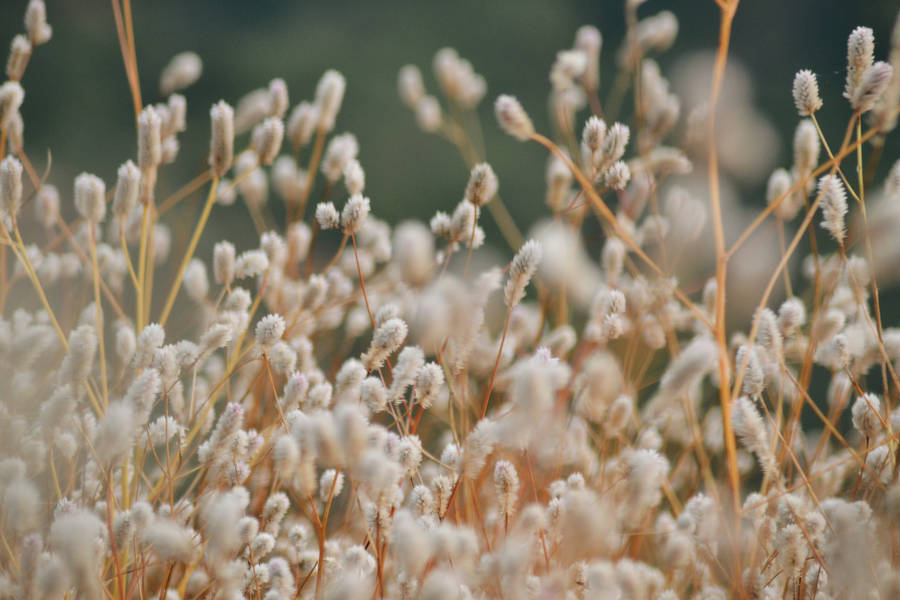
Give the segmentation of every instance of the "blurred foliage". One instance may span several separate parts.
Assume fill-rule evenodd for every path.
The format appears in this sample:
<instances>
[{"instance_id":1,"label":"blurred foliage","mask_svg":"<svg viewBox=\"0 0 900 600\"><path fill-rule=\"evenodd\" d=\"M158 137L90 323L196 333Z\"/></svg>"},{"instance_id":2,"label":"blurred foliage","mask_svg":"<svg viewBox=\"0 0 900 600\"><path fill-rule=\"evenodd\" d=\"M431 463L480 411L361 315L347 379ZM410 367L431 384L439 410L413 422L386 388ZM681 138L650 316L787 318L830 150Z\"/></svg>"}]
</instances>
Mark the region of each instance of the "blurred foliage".
<instances>
[{"instance_id":1,"label":"blurred foliage","mask_svg":"<svg viewBox=\"0 0 900 600\"><path fill-rule=\"evenodd\" d=\"M436 49L452 44L488 80L488 95L480 108L489 159L500 177L501 192L518 223L525 226L543 212L545 152L534 144L522 145L500 132L493 119L492 101L501 91L518 95L540 129L547 131L548 72L557 51L570 46L577 26L594 23L604 35L601 99L608 93L624 28L621 2L609 0L485 2L465 0L449 3L391 0L380 2L295 2L272 0L132 0L143 103L158 101L158 73L175 52L194 50L204 59L204 77L188 91L189 125L177 163L161 171L159 197L176 188L204 169L208 136L208 107L220 97L235 104L243 94L281 76L289 85L292 104L311 97L318 77L327 68L338 68L348 77L348 87L337 130L355 132L361 144L360 160L367 173L367 191L377 215L392 222L410 216L427 218L437 209L450 210L461 197L467 176L463 163L449 143L418 131L413 117L396 96L396 73L401 65L412 62L423 68L430 91L437 91L429 65ZM26 149L41 171L48 149L53 157L51 178L68 197L71 177L83 170L97 173L112 185L117 165L136 154L133 115L110 2L103 0L48 0L48 19L55 29L52 42L37 49L25 77ZM841 97L846 35L860 23L875 28L878 57L884 57L897 6L895 2L828 0L748 0L741 3L733 34L732 56L748 65L757 85L756 101L785 137L780 162L789 161L789 137L797 120L789 90L794 72L806 67L818 72L825 106L820 118L827 135L840 136L848 113ZM663 70L686 51L714 48L718 33L718 11L713 1L669 2L651 0L639 9L642 16L669 8L680 18L680 32L675 47L660 59ZM0 5L0 39L9 40L19 31L26 0L4 0ZM226 222L245 218L245 210L238 206L218 211L223 235L231 229ZM762 202L763 181L744 194L748 201Z\"/></svg>"}]
</instances>

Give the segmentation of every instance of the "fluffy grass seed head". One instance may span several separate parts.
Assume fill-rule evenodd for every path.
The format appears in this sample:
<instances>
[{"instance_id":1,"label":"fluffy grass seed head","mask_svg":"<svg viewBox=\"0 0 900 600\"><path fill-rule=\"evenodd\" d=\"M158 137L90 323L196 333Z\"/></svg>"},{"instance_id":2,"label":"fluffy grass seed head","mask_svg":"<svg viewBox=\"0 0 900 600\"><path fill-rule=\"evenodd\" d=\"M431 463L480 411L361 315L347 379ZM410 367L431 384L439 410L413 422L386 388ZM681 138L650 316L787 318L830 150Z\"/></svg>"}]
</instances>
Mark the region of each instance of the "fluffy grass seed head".
<instances>
[{"instance_id":1,"label":"fluffy grass seed head","mask_svg":"<svg viewBox=\"0 0 900 600\"><path fill-rule=\"evenodd\" d=\"M401 318L390 318L379 325L375 330L371 344L367 351L361 358L364 365L369 372L379 369L390 354L397 350L406 338L408 330L406 323Z\"/></svg>"},{"instance_id":2,"label":"fluffy grass seed head","mask_svg":"<svg viewBox=\"0 0 900 600\"><path fill-rule=\"evenodd\" d=\"M869 393L857 398L852 407L852 422L855 429L872 441L881 430L882 427L879 415L881 408L881 401L876 395Z\"/></svg>"},{"instance_id":3,"label":"fluffy grass seed head","mask_svg":"<svg viewBox=\"0 0 900 600\"><path fill-rule=\"evenodd\" d=\"M864 72L874 63L874 34L872 29L867 27L858 27L853 30L848 38L847 49L847 74L843 97L852 100L861 81Z\"/></svg>"},{"instance_id":4,"label":"fluffy grass seed head","mask_svg":"<svg viewBox=\"0 0 900 600\"><path fill-rule=\"evenodd\" d=\"M284 124L281 119L274 117L269 117L255 127L251 137L251 146L256 152L260 163L266 165L271 165L274 161L280 151L284 135Z\"/></svg>"},{"instance_id":5,"label":"fluffy grass seed head","mask_svg":"<svg viewBox=\"0 0 900 600\"><path fill-rule=\"evenodd\" d=\"M789 337L795 334L799 328L805 324L806 318L806 308L802 301L794 297L786 300L780 307L778 313L778 325L784 337Z\"/></svg>"},{"instance_id":6,"label":"fluffy grass seed head","mask_svg":"<svg viewBox=\"0 0 900 600\"><path fill-rule=\"evenodd\" d=\"M232 165L234 154L234 109L224 101L219 101L210 109L211 127L211 134L209 163L214 176L221 177L225 175Z\"/></svg>"},{"instance_id":7,"label":"fluffy grass seed head","mask_svg":"<svg viewBox=\"0 0 900 600\"><path fill-rule=\"evenodd\" d=\"M139 199L141 174L140 170L133 161L129 160L120 166L117 172L117 181L115 193L113 201L113 213L121 220L126 220L132 213L137 205Z\"/></svg>"},{"instance_id":8,"label":"fluffy grass seed head","mask_svg":"<svg viewBox=\"0 0 900 600\"><path fill-rule=\"evenodd\" d=\"M20 112L16 112L12 117L9 124L7 132L7 141L8 147L11 153L18 152L18 149L24 148L24 121Z\"/></svg>"},{"instance_id":9,"label":"fluffy grass seed head","mask_svg":"<svg viewBox=\"0 0 900 600\"><path fill-rule=\"evenodd\" d=\"M280 314L270 314L265 316L256 324L255 334L257 343L263 348L269 348L284 336L286 326L284 319Z\"/></svg>"},{"instance_id":10,"label":"fluffy grass seed head","mask_svg":"<svg viewBox=\"0 0 900 600\"><path fill-rule=\"evenodd\" d=\"M25 35L20 34L13 37L11 44L6 69L7 76L10 80L17 81L21 79L23 75L32 51L32 44Z\"/></svg>"},{"instance_id":11,"label":"fluffy grass seed head","mask_svg":"<svg viewBox=\"0 0 900 600\"><path fill-rule=\"evenodd\" d=\"M175 54L161 72L159 85L161 94L166 96L189 87L199 79L202 73L203 64L201 58L195 52L187 51Z\"/></svg>"},{"instance_id":12,"label":"fluffy grass seed head","mask_svg":"<svg viewBox=\"0 0 900 600\"><path fill-rule=\"evenodd\" d=\"M357 157L359 150L359 145L355 136L351 132L333 136L327 145L321 167L322 173L326 176L327 180L333 183L338 181L342 177L344 170L349 162Z\"/></svg>"},{"instance_id":13,"label":"fluffy grass seed head","mask_svg":"<svg viewBox=\"0 0 900 600\"><path fill-rule=\"evenodd\" d=\"M574 47L579 50L585 55L586 63L582 76L582 81L585 87L589 90L597 90L599 83L599 66L600 54L602 46L602 36L599 30L592 25L584 25L576 31Z\"/></svg>"},{"instance_id":14,"label":"fluffy grass seed head","mask_svg":"<svg viewBox=\"0 0 900 600\"><path fill-rule=\"evenodd\" d=\"M421 72L417 66L409 64L404 66L399 70L398 77L398 89L399 95L404 104L414 110L425 97L426 93Z\"/></svg>"},{"instance_id":15,"label":"fluffy grass seed head","mask_svg":"<svg viewBox=\"0 0 900 600\"><path fill-rule=\"evenodd\" d=\"M429 133L433 133L438 131L443 123L441 107L439 101L433 96L430 95L423 98L417 105L415 109L416 122L422 130Z\"/></svg>"},{"instance_id":16,"label":"fluffy grass seed head","mask_svg":"<svg viewBox=\"0 0 900 600\"><path fill-rule=\"evenodd\" d=\"M213 255L213 270L216 283L222 285L230 285L234 278L235 274L235 270L236 250L234 245L226 240L215 243Z\"/></svg>"},{"instance_id":17,"label":"fluffy grass seed head","mask_svg":"<svg viewBox=\"0 0 900 600\"><path fill-rule=\"evenodd\" d=\"M819 192L822 196L821 204L823 219L821 225L839 244L843 244L846 235L845 222L845 216L848 210L845 189L838 175L830 174L822 177L819 181Z\"/></svg>"},{"instance_id":18,"label":"fluffy grass seed head","mask_svg":"<svg viewBox=\"0 0 900 600\"><path fill-rule=\"evenodd\" d=\"M506 517L511 516L515 510L518 494L520 484L518 475L514 465L510 462L505 460L500 460L495 463L493 478L494 484L498 500L500 514Z\"/></svg>"},{"instance_id":19,"label":"fluffy grass seed head","mask_svg":"<svg viewBox=\"0 0 900 600\"><path fill-rule=\"evenodd\" d=\"M81 325L70 332L68 339L69 351L64 359L59 372L60 382L72 384L78 386L87 379L90 374L97 349L98 341L96 333L96 328L92 325Z\"/></svg>"},{"instance_id":20,"label":"fluffy grass seed head","mask_svg":"<svg viewBox=\"0 0 900 600\"><path fill-rule=\"evenodd\" d=\"M7 81L0 86L0 127L4 128L8 128L11 122L15 117L24 100L24 91L21 85L16 81Z\"/></svg>"},{"instance_id":21,"label":"fluffy grass seed head","mask_svg":"<svg viewBox=\"0 0 900 600\"><path fill-rule=\"evenodd\" d=\"M794 169L796 174L802 176L807 174L815 168L818 162L821 146L818 134L814 125L810 119L802 119L798 125L795 131L793 142Z\"/></svg>"},{"instance_id":22,"label":"fluffy grass seed head","mask_svg":"<svg viewBox=\"0 0 900 600\"><path fill-rule=\"evenodd\" d=\"M197 258L192 258L189 264L185 271L183 283L185 291L190 298L195 302L200 304L206 299L209 289L209 282L206 265L204 262Z\"/></svg>"},{"instance_id":23,"label":"fluffy grass seed head","mask_svg":"<svg viewBox=\"0 0 900 600\"><path fill-rule=\"evenodd\" d=\"M162 159L162 146L161 131L164 120L154 106L147 106L142 111L138 119L138 164L142 170L152 169L160 164Z\"/></svg>"},{"instance_id":24,"label":"fluffy grass seed head","mask_svg":"<svg viewBox=\"0 0 900 600\"><path fill-rule=\"evenodd\" d=\"M773 453L770 447L768 434L762 417L750 399L743 396L734 401L732 418L735 434L748 451L756 455L764 472L771 477L777 472L777 464Z\"/></svg>"},{"instance_id":25,"label":"fluffy grass seed head","mask_svg":"<svg viewBox=\"0 0 900 600\"><path fill-rule=\"evenodd\" d=\"M23 190L22 183L22 176L23 168L21 162L16 158L8 155L0 164L0 209L11 218L15 219L21 207Z\"/></svg>"},{"instance_id":26,"label":"fluffy grass seed head","mask_svg":"<svg viewBox=\"0 0 900 600\"><path fill-rule=\"evenodd\" d=\"M822 107L822 101L819 95L819 90L817 80L815 75L812 71L804 69L797 72L794 79L792 91L794 102L800 116L810 116Z\"/></svg>"},{"instance_id":27,"label":"fluffy grass seed head","mask_svg":"<svg viewBox=\"0 0 900 600\"><path fill-rule=\"evenodd\" d=\"M527 240L515 256L510 266L509 275L504 291L504 296L507 307L511 309L520 303L525 294L525 289L536 271L542 257L542 250L540 244L534 240Z\"/></svg>"},{"instance_id":28,"label":"fluffy grass seed head","mask_svg":"<svg viewBox=\"0 0 900 600\"><path fill-rule=\"evenodd\" d=\"M75 586L81 596L100 599L103 595L100 578L101 559L99 551L100 547L96 542L97 538L102 538L106 527L99 518L86 509L75 508L72 510L58 515L51 526L49 540L58 555L65 564Z\"/></svg>"},{"instance_id":29,"label":"fluffy grass seed head","mask_svg":"<svg viewBox=\"0 0 900 600\"><path fill-rule=\"evenodd\" d=\"M387 407L388 397L387 390L379 378L373 376L363 380L360 387L360 399L374 412L379 412L383 410Z\"/></svg>"},{"instance_id":30,"label":"fluffy grass seed head","mask_svg":"<svg viewBox=\"0 0 900 600\"><path fill-rule=\"evenodd\" d=\"M500 95L495 102L495 115L502 129L507 133L520 141L527 141L535 132L534 127L528 115L515 97L510 95Z\"/></svg>"},{"instance_id":31,"label":"fluffy grass seed head","mask_svg":"<svg viewBox=\"0 0 900 600\"><path fill-rule=\"evenodd\" d=\"M269 259L264 251L256 249L246 251L239 255L235 262L235 277L240 279L259 276L266 272L270 265Z\"/></svg>"},{"instance_id":32,"label":"fluffy grass seed head","mask_svg":"<svg viewBox=\"0 0 900 600\"><path fill-rule=\"evenodd\" d=\"M608 188L620 191L624 191L631 178L631 172L626 162L618 161L609 167L604 173L604 183Z\"/></svg>"},{"instance_id":33,"label":"fluffy grass seed head","mask_svg":"<svg viewBox=\"0 0 900 600\"><path fill-rule=\"evenodd\" d=\"M46 8L44 0L30 0L26 10L24 20L25 28L33 45L40 45L49 41L52 36L52 27L46 23Z\"/></svg>"},{"instance_id":34,"label":"fluffy grass seed head","mask_svg":"<svg viewBox=\"0 0 900 600\"><path fill-rule=\"evenodd\" d=\"M473 168L465 191L465 196L466 200L475 206L483 206L497 194L498 184L497 178L491 166L487 163L479 163Z\"/></svg>"},{"instance_id":35,"label":"fluffy grass seed head","mask_svg":"<svg viewBox=\"0 0 900 600\"><path fill-rule=\"evenodd\" d=\"M299 148L305 146L311 139L319 119L319 110L314 104L304 101L296 105L292 111L287 122L286 130L288 139L295 148Z\"/></svg>"},{"instance_id":36,"label":"fluffy grass seed head","mask_svg":"<svg viewBox=\"0 0 900 600\"><path fill-rule=\"evenodd\" d=\"M354 158L348 162L343 171L343 176L346 189L351 196L362 193L365 186L365 173L361 165L358 160Z\"/></svg>"},{"instance_id":37,"label":"fluffy grass seed head","mask_svg":"<svg viewBox=\"0 0 900 600\"><path fill-rule=\"evenodd\" d=\"M322 230L335 229L340 225L340 216L336 208L332 202L323 202L316 205L315 217L318 224Z\"/></svg>"},{"instance_id":38,"label":"fluffy grass seed head","mask_svg":"<svg viewBox=\"0 0 900 600\"><path fill-rule=\"evenodd\" d=\"M280 120L283 119L289 107L289 95L286 82L281 78L277 78L270 81L268 88L269 110L269 115Z\"/></svg>"},{"instance_id":39,"label":"fluffy grass seed head","mask_svg":"<svg viewBox=\"0 0 900 600\"><path fill-rule=\"evenodd\" d=\"M752 398L758 398L761 394L764 388L765 380L765 376L756 350L751 346L742 345L738 350L735 357L735 368L736 372L743 367L742 390L744 394Z\"/></svg>"},{"instance_id":40,"label":"fluffy grass seed head","mask_svg":"<svg viewBox=\"0 0 900 600\"><path fill-rule=\"evenodd\" d=\"M893 67L888 62L878 61L866 69L862 75L859 84L855 89L850 99L851 105L854 109L862 113L872 110L876 105L890 84L893 74Z\"/></svg>"},{"instance_id":41,"label":"fluffy grass seed head","mask_svg":"<svg viewBox=\"0 0 900 600\"><path fill-rule=\"evenodd\" d=\"M322 76L317 85L315 96L315 101L318 111L318 127L326 132L331 131L334 127L337 115L340 110L346 86L346 81L343 75L335 70L328 70Z\"/></svg>"},{"instance_id":42,"label":"fluffy grass seed head","mask_svg":"<svg viewBox=\"0 0 900 600\"><path fill-rule=\"evenodd\" d=\"M621 123L614 123L610 128L604 140L602 151L604 164L610 164L620 160L624 155L628 143L630 139L630 127Z\"/></svg>"},{"instance_id":43,"label":"fluffy grass seed head","mask_svg":"<svg viewBox=\"0 0 900 600\"><path fill-rule=\"evenodd\" d=\"M796 196L795 194L787 195L792 185L792 181L790 173L785 168L778 168L772 172L767 182L766 196L767 204L771 205L778 202L774 211L777 217L785 221L790 221L795 217L800 208L800 204L793 201Z\"/></svg>"},{"instance_id":44,"label":"fluffy grass seed head","mask_svg":"<svg viewBox=\"0 0 900 600\"><path fill-rule=\"evenodd\" d=\"M363 194L355 194L350 197L345 205L341 215L341 226L345 234L357 234L363 227L370 212L371 208L370 199L361 195Z\"/></svg>"},{"instance_id":45,"label":"fluffy grass seed head","mask_svg":"<svg viewBox=\"0 0 900 600\"><path fill-rule=\"evenodd\" d=\"M106 213L105 192L105 184L99 177L85 172L76 177L74 184L74 198L75 206L80 215L92 224L100 223L104 218Z\"/></svg>"},{"instance_id":46,"label":"fluffy grass seed head","mask_svg":"<svg viewBox=\"0 0 900 600\"><path fill-rule=\"evenodd\" d=\"M156 352L163 344L165 340L165 330L159 323L150 323L142 330L137 339L137 344L133 358L134 368L141 369L150 365Z\"/></svg>"},{"instance_id":47,"label":"fluffy grass seed head","mask_svg":"<svg viewBox=\"0 0 900 600\"><path fill-rule=\"evenodd\" d=\"M418 401L424 409L430 408L437 397L444 383L444 375L443 370L437 363L429 362L422 367L417 376L414 387L416 397Z\"/></svg>"}]
</instances>

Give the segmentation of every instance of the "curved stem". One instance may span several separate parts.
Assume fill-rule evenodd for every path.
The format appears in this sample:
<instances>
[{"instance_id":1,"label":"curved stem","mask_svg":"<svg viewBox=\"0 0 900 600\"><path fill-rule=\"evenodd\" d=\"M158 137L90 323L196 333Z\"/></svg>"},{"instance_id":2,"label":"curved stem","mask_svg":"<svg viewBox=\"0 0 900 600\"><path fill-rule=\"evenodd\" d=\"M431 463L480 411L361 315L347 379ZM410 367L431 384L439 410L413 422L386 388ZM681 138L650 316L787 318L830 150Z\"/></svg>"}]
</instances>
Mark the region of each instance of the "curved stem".
<instances>
[{"instance_id":1,"label":"curved stem","mask_svg":"<svg viewBox=\"0 0 900 600\"><path fill-rule=\"evenodd\" d=\"M489 383L481 411L481 419L485 417L495 379L502 353L502 351L508 331L512 309L508 308L506 315L503 332Z\"/></svg>"}]
</instances>

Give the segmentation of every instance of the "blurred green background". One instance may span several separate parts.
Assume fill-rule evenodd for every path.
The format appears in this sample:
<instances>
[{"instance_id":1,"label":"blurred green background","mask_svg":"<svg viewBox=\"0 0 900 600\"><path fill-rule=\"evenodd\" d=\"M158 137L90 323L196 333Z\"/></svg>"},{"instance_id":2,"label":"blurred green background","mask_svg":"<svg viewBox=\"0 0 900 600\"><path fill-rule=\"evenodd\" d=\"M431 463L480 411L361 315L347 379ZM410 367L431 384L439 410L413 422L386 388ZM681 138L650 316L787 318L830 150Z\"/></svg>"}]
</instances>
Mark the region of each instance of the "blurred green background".
<instances>
[{"instance_id":1,"label":"blurred green background","mask_svg":"<svg viewBox=\"0 0 900 600\"><path fill-rule=\"evenodd\" d=\"M454 148L438 137L422 133L396 94L396 72L409 61L422 67L430 91L437 92L430 66L435 50L451 44L488 80L488 95L479 110L484 124L488 157L498 173L503 197L517 221L524 226L543 213L545 151L533 144L521 144L500 132L492 116L492 100L500 93L513 93L520 98L541 131L547 131L548 72L557 51L571 46L576 28L590 22L604 35L601 75L601 99L608 95L615 52L624 37L622 2L603 0L484 2L359 1L295 2L268 0L133 0L133 11L143 102L159 102L158 73L174 53L192 49L205 60L202 80L187 90L189 122L178 161L161 172L159 198L203 170L208 146L208 107L220 97L235 104L243 94L281 76L289 85L292 104L312 97L316 81L326 68L337 68L348 77L347 93L336 131L353 131L360 141L360 155L375 213L392 222L409 215L428 219L437 209L451 210L461 196L468 175ZM48 19L55 31L50 43L37 49L25 76L26 149L41 171L48 148L53 154L52 179L69 199L72 179L79 171L94 171L112 185L117 165L136 154L132 108L109 0L47 0ZM790 162L790 137L797 120L789 92L795 70L808 67L818 73L825 107L819 116L828 135L840 136L848 113L842 93L847 34L860 23L875 28L878 58L885 57L898 2L866 0L744 0L734 26L732 56L747 64L757 84L755 102L783 135L779 165ZM639 8L642 17L668 8L680 18L680 32L674 48L659 58L664 73L673 60L687 51L714 48L718 32L718 10L712 0L669 2L651 0ZM3 0L0 4L0 39L9 40L21 29L26 0ZM247 215L240 205L219 211L218 226ZM745 189L746 202L762 202L763 181Z\"/></svg>"}]
</instances>

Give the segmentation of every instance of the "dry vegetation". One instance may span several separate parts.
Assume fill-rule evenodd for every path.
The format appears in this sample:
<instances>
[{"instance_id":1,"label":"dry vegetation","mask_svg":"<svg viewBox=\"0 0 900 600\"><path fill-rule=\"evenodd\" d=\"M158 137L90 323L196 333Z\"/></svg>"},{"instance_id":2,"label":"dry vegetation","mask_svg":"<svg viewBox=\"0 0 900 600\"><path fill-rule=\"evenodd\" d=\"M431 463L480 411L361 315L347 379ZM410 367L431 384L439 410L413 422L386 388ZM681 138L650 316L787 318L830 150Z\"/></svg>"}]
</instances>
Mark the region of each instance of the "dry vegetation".
<instances>
[{"instance_id":1,"label":"dry vegetation","mask_svg":"<svg viewBox=\"0 0 900 600\"><path fill-rule=\"evenodd\" d=\"M0 597L23 599L332 598L847 599L900 597L900 489L898 461L900 330L882 322L874 257L895 241L870 235L867 212L900 203L900 160L883 183L869 181L898 117L900 24L895 27L888 62L875 62L871 29L859 27L849 35L845 98L820 98L814 73L798 71L792 94L798 115L792 166L770 174L767 207L728 235L731 212L721 194L719 140L735 134L720 106L735 0L719 0L721 35L705 104L687 112L651 56L670 48L678 22L668 11L638 19L639 0L626 2L627 34L608 84L599 80L600 32L590 25L578 30L573 48L559 52L550 74L552 135L541 135L515 97L501 94L494 103L497 122L513 138L547 148L546 219L524 236L497 194L502 187L485 156L476 109L487 93L486 81L451 48L438 51L433 66L441 97L429 95L417 66L401 68L398 91L422 129L454 143L472 172L457 207L440 207L429 225L409 220L392 226L376 218L379 199L368 200L355 136L335 133L346 80L335 70L324 73L311 100L291 108L284 80L212 109L209 169L167 198L155 194L185 130L185 89L199 77L203 65L193 53L177 55L160 77L161 104L142 103L129 0L111 0L135 111L136 157L121 164L114 187L87 173L59 191L32 164L19 107L27 99L19 83L32 53L51 38L42 0L28 2L24 34L14 38L0 99L0 307ZM749 293L727 278L737 252L766 226L778 232L780 244L744 330L726 331L726 303ZM238 200L247 208L249 251L221 239L210 256L197 251L212 210ZM677 266L702 262L692 244L710 224L714 261L693 286L680 285ZM491 218L515 256L508 265L490 265L483 220ZM827 140L815 119L819 110L847 112L844 138ZM197 207L184 235L168 219L175 205ZM694 168L708 179L701 197L677 185ZM804 254L802 277L790 278L789 257ZM589 227L604 234L601 242L583 235Z\"/></svg>"}]
</instances>

